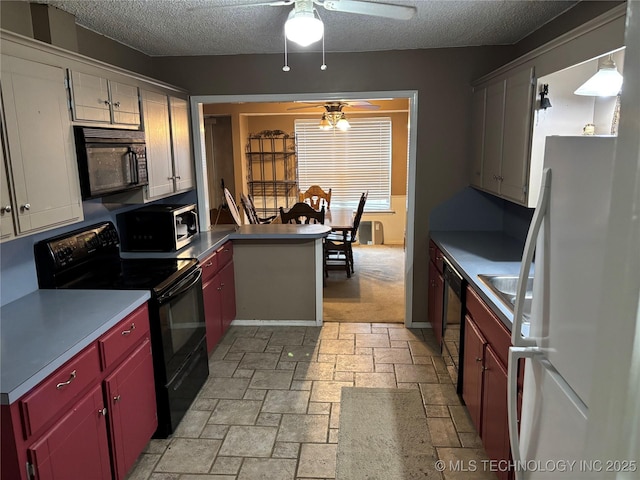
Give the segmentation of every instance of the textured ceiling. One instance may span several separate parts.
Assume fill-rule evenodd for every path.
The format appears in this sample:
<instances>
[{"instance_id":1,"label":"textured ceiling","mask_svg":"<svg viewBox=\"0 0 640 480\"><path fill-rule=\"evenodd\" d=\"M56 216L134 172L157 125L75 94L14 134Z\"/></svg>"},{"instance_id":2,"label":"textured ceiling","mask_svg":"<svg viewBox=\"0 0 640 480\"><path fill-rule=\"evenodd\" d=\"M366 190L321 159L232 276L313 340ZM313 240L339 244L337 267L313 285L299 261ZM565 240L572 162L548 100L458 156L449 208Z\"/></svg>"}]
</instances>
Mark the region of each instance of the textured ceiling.
<instances>
[{"instance_id":1,"label":"textured ceiling","mask_svg":"<svg viewBox=\"0 0 640 480\"><path fill-rule=\"evenodd\" d=\"M240 4L257 3L250 0L36 0L40 3L50 4L74 15L78 24L152 56L221 55L279 53L283 51L283 25L293 6L239 6ZM318 5L317 9L325 25L325 47L328 52L346 52L512 44L520 40L577 3L576 1L526 0L507 1L493 0L436 1L432 0L413 1L383 0L387 3L417 6L417 14L410 20L402 21L355 14L328 11ZM322 47L319 42L306 50L317 50ZM302 48L290 44L290 51L297 51Z\"/></svg>"}]
</instances>

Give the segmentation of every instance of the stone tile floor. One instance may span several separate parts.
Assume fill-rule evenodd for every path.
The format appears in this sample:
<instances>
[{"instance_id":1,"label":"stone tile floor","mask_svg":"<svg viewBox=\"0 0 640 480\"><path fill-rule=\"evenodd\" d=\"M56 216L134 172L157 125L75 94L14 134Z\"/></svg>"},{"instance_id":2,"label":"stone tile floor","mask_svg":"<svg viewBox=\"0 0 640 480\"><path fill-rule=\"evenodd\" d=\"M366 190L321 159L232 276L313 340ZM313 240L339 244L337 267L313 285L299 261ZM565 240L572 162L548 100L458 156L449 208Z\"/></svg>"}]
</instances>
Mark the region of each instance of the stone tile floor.
<instances>
[{"instance_id":1,"label":"stone tile floor","mask_svg":"<svg viewBox=\"0 0 640 480\"><path fill-rule=\"evenodd\" d=\"M460 461L460 466L481 465L487 457L466 410L456 392L446 364L437 349L431 329L406 329L400 324L358 323L325 323L324 327L231 327L210 358L210 376L171 439L152 439L126 480L310 480L335 479L341 391L342 386L398 388L417 388L421 392L427 417L425 427L429 429L437 456L447 465ZM453 471L447 467L443 473L443 480L496 479L495 473L486 471Z\"/></svg>"}]
</instances>

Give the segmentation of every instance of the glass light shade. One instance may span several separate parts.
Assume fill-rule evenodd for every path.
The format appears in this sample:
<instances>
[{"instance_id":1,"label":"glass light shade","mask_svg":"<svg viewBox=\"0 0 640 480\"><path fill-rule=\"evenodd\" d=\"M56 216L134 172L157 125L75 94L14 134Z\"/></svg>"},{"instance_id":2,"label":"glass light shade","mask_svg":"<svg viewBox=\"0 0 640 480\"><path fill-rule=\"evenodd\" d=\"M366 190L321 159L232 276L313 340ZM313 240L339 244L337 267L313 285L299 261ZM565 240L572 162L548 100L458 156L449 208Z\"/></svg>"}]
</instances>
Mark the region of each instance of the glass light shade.
<instances>
[{"instance_id":1,"label":"glass light shade","mask_svg":"<svg viewBox=\"0 0 640 480\"><path fill-rule=\"evenodd\" d=\"M285 25L285 32L286 38L304 47L316 42L322 38L324 31L324 26L322 21L315 16L313 12L303 12L294 10L290 13Z\"/></svg>"},{"instance_id":2,"label":"glass light shade","mask_svg":"<svg viewBox=\"0 0 640 480\"><path fill-rule=\"evenodd\" d=\"M350 124L349 123L343 114L336 124L336 128L337 128L342 131L346 131L350 128Z\"/></svg>"},{"instance_id":3,"label":"glass light shade","mask_svg":"<svg viewBox=\"0 0 640 480\"><path fill-rule=\"evenodd\" d=\"M328 130L332 128L332 124L330 122L327 118L326 114L323 114L322 118L320 122L319 127L322 130Z\"/></svg>"},{"instance_id":4,"label":"glass light shade","mask_svg":"<svg viewBox=\"0 0 640 480\"><path fill-rule=\"evenodd\" d=\"M618 72L613 60L609 59L602 64L597 73L588 80L573 93L577 95L594 96L615 96L619 94L623 81L623 76Z\"/></svg>"}]
</instances>

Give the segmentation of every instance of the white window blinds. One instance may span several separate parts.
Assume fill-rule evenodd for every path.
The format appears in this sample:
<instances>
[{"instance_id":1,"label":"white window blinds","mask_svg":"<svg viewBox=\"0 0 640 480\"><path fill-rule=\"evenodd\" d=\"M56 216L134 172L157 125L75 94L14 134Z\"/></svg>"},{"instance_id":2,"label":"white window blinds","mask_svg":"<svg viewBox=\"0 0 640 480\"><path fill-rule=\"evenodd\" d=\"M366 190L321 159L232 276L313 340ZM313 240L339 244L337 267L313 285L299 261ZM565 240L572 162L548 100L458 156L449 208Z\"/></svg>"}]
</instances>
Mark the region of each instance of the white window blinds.
<instances>
[{"instance_id":1,"label":"white window blinds","mask_svg":"<svg viewBox=\"0 0 640 480\"><path fill-rule=\"evenodd\" d=\"M385 210L390 208L391 170L391 119L386 117L348 119L351 127L348 131L330 130L320 130L317 119L296 119L295 124L296 144L300 190L304 191L312 185L318 185L326 191L332 189L331 205L356 208L362 192L369 191L365 210Z\"/></svg>"}]
</instances>

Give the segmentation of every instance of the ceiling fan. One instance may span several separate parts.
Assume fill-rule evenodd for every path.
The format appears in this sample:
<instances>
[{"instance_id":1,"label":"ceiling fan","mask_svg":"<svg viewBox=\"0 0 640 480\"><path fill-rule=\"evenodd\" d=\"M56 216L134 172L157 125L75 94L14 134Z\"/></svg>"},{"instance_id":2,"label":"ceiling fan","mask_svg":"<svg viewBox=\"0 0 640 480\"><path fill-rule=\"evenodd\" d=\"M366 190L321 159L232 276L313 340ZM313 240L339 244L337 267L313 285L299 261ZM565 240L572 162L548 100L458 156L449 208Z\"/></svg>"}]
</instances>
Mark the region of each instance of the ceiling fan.
<instances>
[{"instance_id":1,"label":"ceiling fan","mask_svg":"<svg viewBox=\"0 0 640 480\"><path fill-rule=\"evenodd\" d=\"M323 130L338 129L344 131L349 129L350 125L343 110L344 107L348 107L371 110L377 110L381 106L372 104L364 99L360 101L340 101L312 104L296 107L291 107L287 110L296 110L322 107L326 110L323 114L318 127Z\"/></svg>"},{"instance_id":2,"label":"ceiling fan","mask_svg":"<svg viewBox=\"0 0 640 480\"><path fill-rule=\"evenodd\" d=\"M377 110L381 107L364 100L356 100L354 101L334 101L319 103L321 102L310 102L304 101L299 103L304 103L307 105L298 106L287 108L287 110L297 110L322 107L324 107L327 113L341 113L343 107L347 107L372 110Z\"/></svg>"},{"instance_id":3,"label":"ceiling fan","mask_svg":"<svg viewBox=\"0 0 640 480\"><path fill-rule=\"evenodd\" d=\"M363 0L277 0L273 1L259 1L251 3L224 5L208 5L208 7L231 8L238 8L260 6L272 6L276 7L293 5L284 26L285 40L285 63L282 70L288 72L290 68L287 61L287 40L293 41L303 47L308 46L322 39L323 62L320 69L325 71L327 67L324 61L324 25L317 10L314 5L318 5L329 11L344 12L401 20L409 20L416 14L416 7Z\"/></svg>"},{"instance_id":4,"label":"ceiling fan","mask_svg":"<svg viewBox=\"0 0 640 480\"><path fill-rule=\"evenodd\" d=\"M294 10L313 10L313 4L321 6L326 10L359 14L383 17L401 20L407 20L413 17L416 11L416 7L376 2L364 0L275 0L277 1L258 2L230 5L229 7L275 6L287 6L294 5Z\"/></svg>"}]
</instances>

